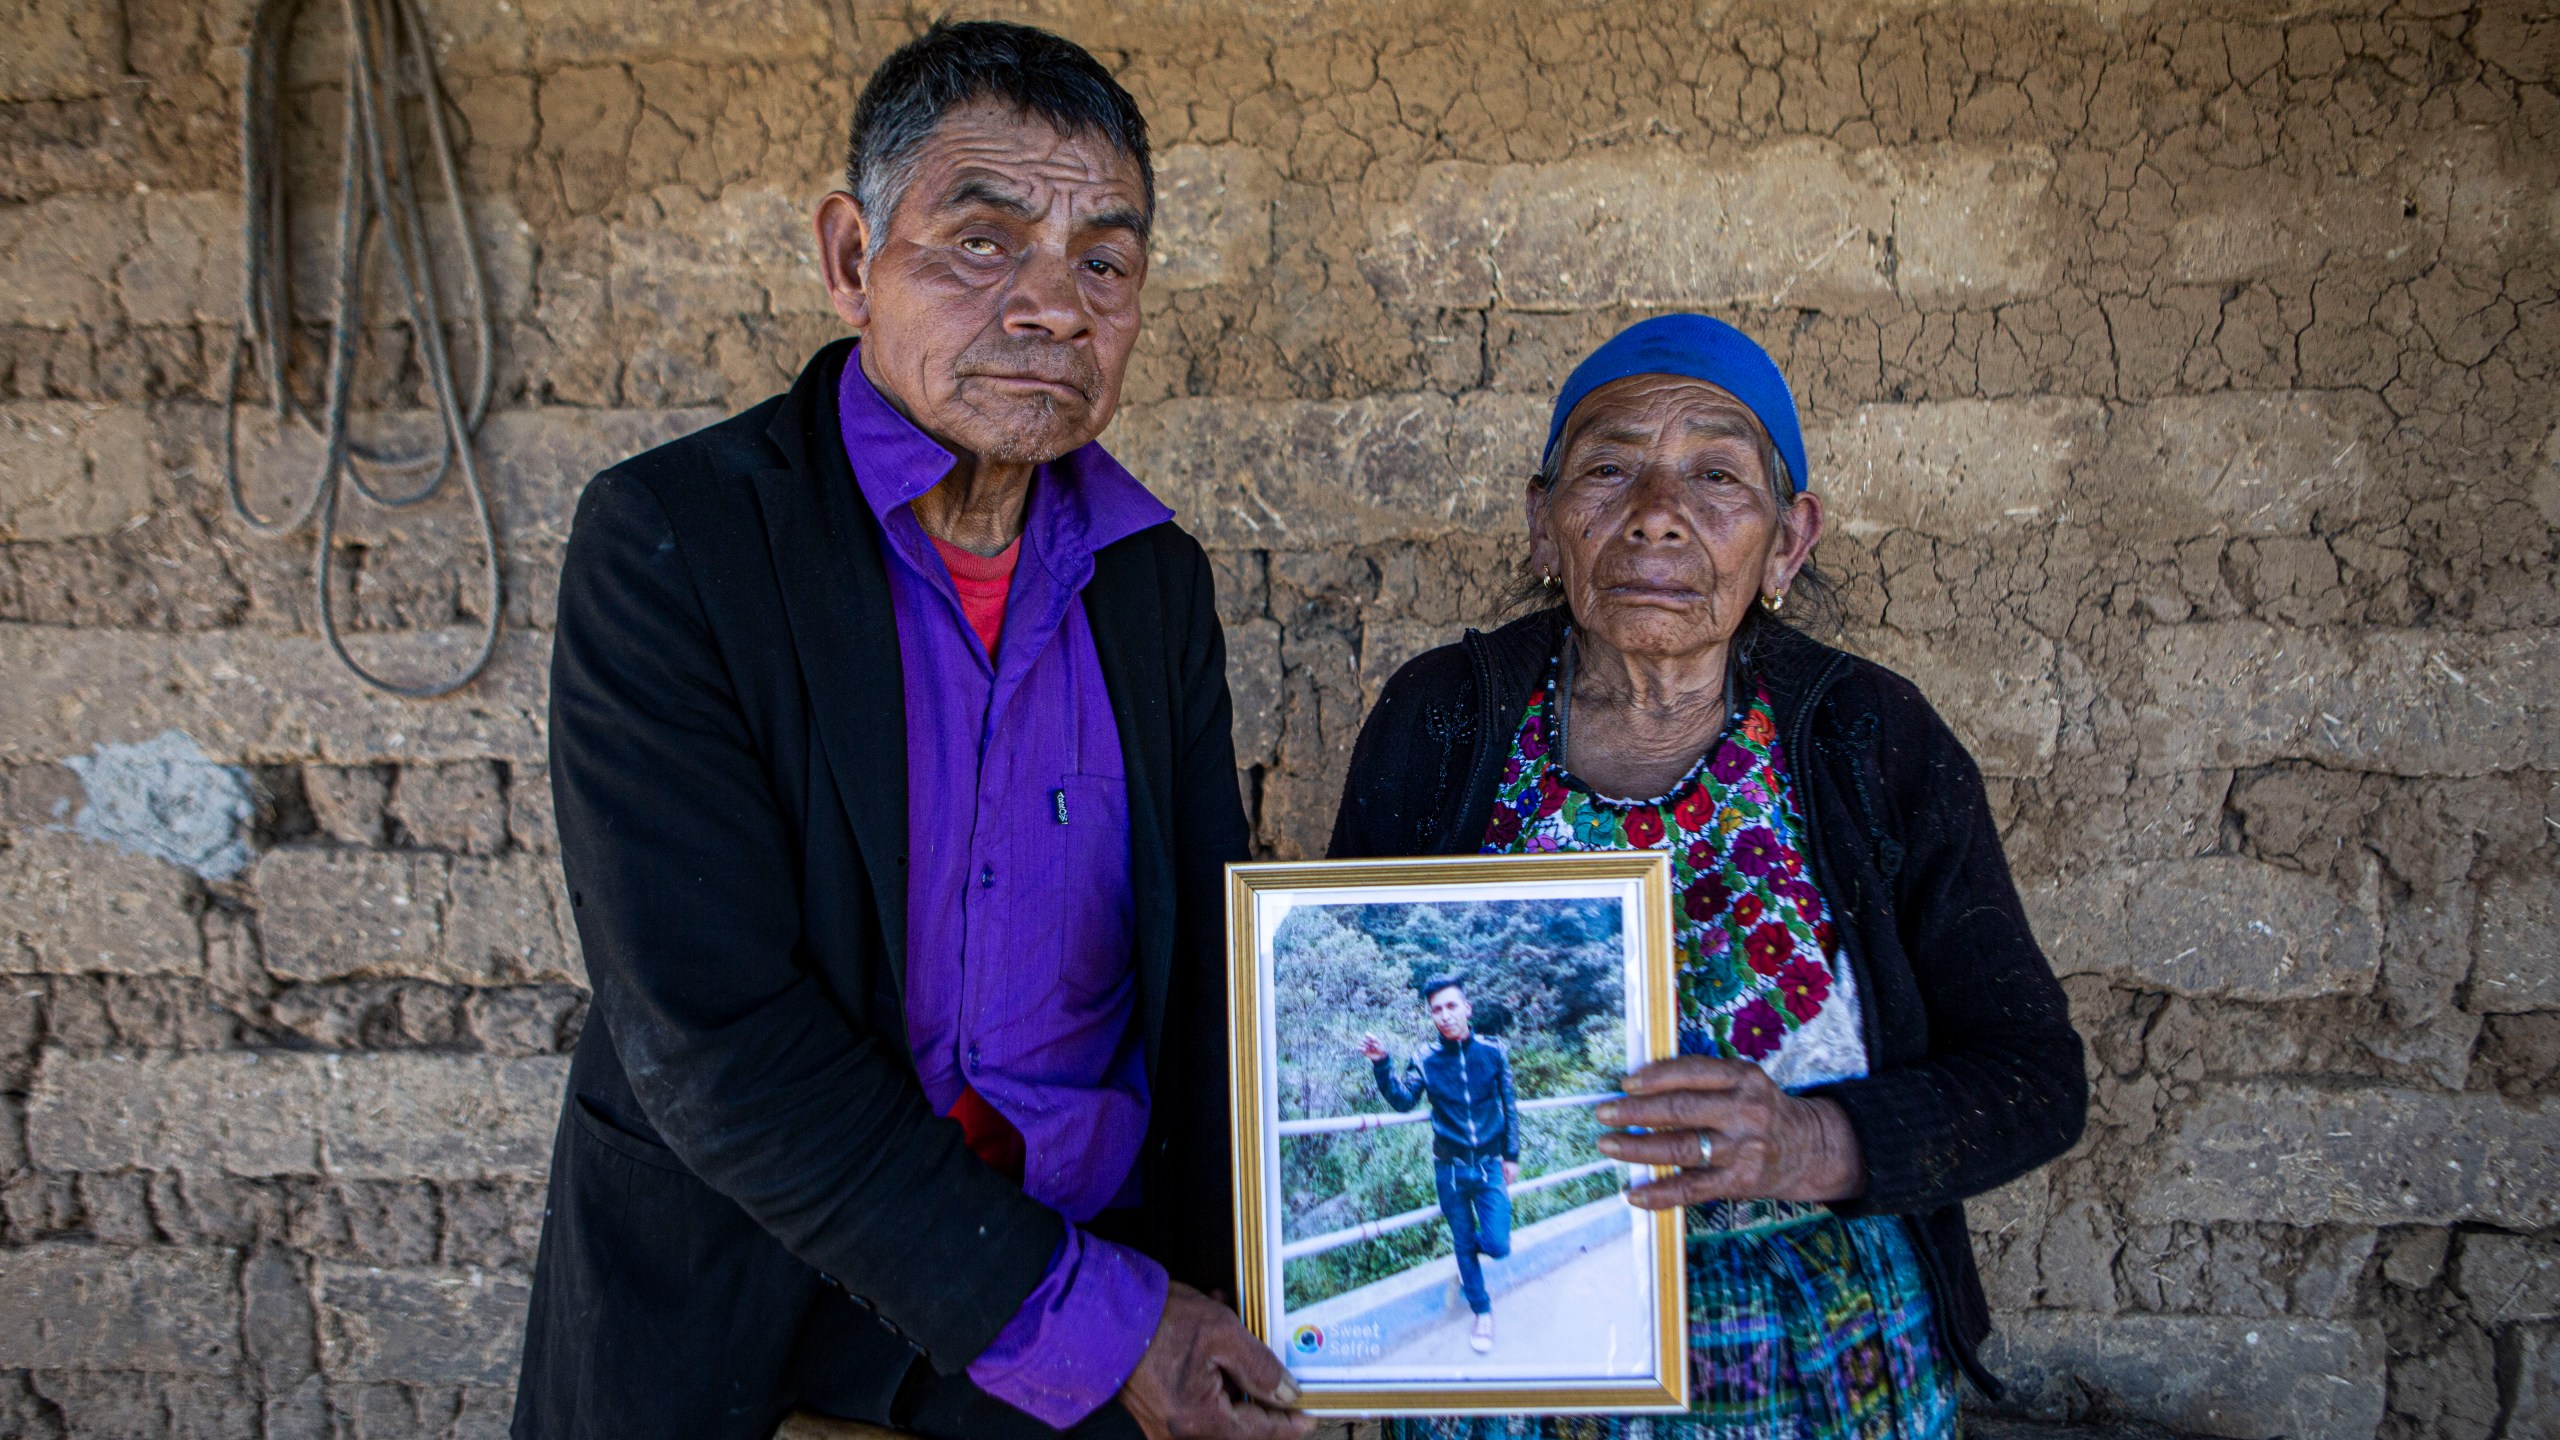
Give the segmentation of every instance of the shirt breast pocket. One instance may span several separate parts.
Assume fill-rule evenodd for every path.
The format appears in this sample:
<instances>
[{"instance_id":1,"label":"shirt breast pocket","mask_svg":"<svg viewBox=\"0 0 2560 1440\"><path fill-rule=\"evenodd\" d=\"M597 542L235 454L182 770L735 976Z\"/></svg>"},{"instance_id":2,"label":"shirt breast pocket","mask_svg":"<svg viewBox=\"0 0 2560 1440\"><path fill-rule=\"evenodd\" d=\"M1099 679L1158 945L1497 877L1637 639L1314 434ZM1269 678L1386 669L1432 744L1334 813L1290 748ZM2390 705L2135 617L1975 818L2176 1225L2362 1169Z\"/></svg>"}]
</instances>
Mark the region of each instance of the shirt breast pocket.
<instances>
[{"instance_id":1,"label":"shirt breast pocket","mask_svg":"<svg viewBox=\"0 0 2560 1440\"><path fill-rule=\"evenodd\" d=\"M1053 883L1044 899L1057 918L1059 998L1077 1008L1117 1004L1130 988L1134 934L1134 902L1130 870L1130 831L1125 778L1071 773L1050 795L1050 851L1054 858Z\"/></svg>"}]
</instances>

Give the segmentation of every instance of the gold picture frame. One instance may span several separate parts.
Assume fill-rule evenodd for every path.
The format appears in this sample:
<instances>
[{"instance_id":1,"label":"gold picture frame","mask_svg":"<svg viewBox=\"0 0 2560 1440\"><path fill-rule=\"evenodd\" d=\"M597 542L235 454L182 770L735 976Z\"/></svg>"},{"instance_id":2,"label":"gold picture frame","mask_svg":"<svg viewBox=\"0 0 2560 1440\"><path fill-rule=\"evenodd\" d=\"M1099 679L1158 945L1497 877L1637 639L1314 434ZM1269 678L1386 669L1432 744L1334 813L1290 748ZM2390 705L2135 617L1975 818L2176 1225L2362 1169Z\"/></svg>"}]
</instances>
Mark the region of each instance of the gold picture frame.
<instances>
[{"instance_id":1,"label":"gold picture frame","mask_svg":"<svg viewBox=\"0 0 2560 1440\"><path fill-rule=\"evenodd\" d=\"M1508 1002L1462 972L1506 964L1515 989L1531 985L1509 937L1567 935L1584 1002L1616 983L1623 1030L1596 1011L1579 1030L1538 1030L1537 1074L1561 1074L1555 1054L1578 1055L1580 1085L1677 1052L1670 859L1659 850L1229 865L1228 926L1239 1310L1247 1326L1290 1366L1310 1410L1342 1414L1678 1412L1689 1404L1681 1211L1640 1211L1623 1200L1626 1179L1670 1172L1580 1157L1594 1122L1573 1116L1606 1095L1522 1096L1503 1133L1514 1147L1537 1137L1551 1166L1540 1176L1502 1171L1498 1217L1491 1209L1494 1171L1453 1129L1447 1139L1417 1058L1397 1077L1393 1045L1367 1030L1346 1058L1346 1027L1410 1004L1406 1054L1437 1052L1452 1114L1484 1115L1461 1056L1478 1033L1464 1017L1456 1039L1426 1007L1429 987L1472 1007ZM1283 1139L1335 1147L1289 1162L1337 1177L1355 1167L1371 1193L1421 1194L1417 1165L1430 1167L1433 1201L1343 1226L1350 1188L1295 1216L1283 1194ZM1374 1068L1368 1106L1335 1116L1283 1116L1281 1072L1290 1069L1294 1093L1346 1093L1362 1058ZM1494 1303L1497 1282L1522 1301L1507 1343L1476 1351L1471 1310ZM1453 934L1500 954L1443 955L1433 947ZM1530 1209L1571 1207L1513 1230L1515 1193ZM1340 1153L1353 1140L1400 1146L1393 1155ZM1453 1241L1461 1222L1469 1226L1472 1281ZM1448 1253L1415 1260L1426 1244ZM1557 1008L1541 987L1542 1016Z\"/></svg>"}]
</instances>

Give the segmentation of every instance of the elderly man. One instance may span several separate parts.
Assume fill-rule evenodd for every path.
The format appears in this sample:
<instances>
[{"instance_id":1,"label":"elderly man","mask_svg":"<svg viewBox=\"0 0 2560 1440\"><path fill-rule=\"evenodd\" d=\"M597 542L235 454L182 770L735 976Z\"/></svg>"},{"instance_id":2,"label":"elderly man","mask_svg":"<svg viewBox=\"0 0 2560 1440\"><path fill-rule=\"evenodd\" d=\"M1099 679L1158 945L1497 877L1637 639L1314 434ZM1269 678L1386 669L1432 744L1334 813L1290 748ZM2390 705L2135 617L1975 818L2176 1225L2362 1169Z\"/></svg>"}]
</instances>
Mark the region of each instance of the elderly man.
<instances>
[{"instance_id":1,"label":"elderly man","mask_svg":"<svg viewBox=\"0 0 2560 1440\"><path fill-rule=\"evenodd\" d=\"M1233 1275L1225 1129L1221 865L1247 853L1209 564L1167 509L1092 442L1112 416L1139 322L1154 193L1143 116L1085 51L1037 29L939 24L876 72L853 119L848 185L819 207L816 232L833 305L860 337L819 351L787 395L604 472L584 492L562 578L553 680L552 771L569 893L596 990L559 1130L515 1414L516 1437L767 1437L796 1408L949 1436L1294 1436L1307 1428L1284 1370L1206 1290Z\"/></svg>"}]
</instances>

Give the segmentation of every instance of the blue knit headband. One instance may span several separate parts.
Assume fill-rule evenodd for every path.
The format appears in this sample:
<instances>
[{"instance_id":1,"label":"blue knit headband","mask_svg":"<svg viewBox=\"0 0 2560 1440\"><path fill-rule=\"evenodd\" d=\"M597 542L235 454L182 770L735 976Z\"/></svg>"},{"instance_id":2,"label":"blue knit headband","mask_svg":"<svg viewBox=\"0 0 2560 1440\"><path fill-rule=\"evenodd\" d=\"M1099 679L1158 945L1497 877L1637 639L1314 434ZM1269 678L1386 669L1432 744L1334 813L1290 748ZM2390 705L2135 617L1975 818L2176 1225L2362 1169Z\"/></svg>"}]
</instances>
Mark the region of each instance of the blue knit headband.
<instances>
[{"instance_id":1,"label":"blue knit headband","mask_svg":"<svg viewBox=\"0 0 2560 1440\"><path fill-rule=\"evenodd\" d=\"M1637 322L1610 339L1575 368L1556 401L1540 465L1543 472L1554 460L1564 426L1578 404L1596 389L1619 379L1650 373L1679 376L1711 383L1733 395L1759 419L1787 466L1796 493L1806 490L1809 476L1797 407L1784 377L1768 353L1744 333L1722 321L1696 314L1674 314Z\"/></svg>"}]
</instances>

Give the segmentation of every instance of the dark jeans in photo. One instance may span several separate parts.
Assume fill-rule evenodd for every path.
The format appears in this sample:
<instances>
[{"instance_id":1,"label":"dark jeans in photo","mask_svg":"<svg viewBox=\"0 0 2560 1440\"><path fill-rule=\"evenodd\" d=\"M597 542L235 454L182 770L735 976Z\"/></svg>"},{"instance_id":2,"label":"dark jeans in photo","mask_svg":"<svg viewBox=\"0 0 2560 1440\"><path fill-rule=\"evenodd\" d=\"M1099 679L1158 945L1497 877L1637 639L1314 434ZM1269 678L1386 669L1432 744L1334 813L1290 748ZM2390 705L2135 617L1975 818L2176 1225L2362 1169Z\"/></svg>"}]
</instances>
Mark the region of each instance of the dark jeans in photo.
<instances>
[{"instance_id":1,"label":"dark jeans in photo","mask_svg":"<svg viewBox=\"0 0 2560 1440\"><path fill-rule=\"evenodd\" d=\"M1435 1161L1435 1183L1440 1206L1449 1223L1462 1290L1471 1310L1478 1315L1490 1313L1490 1298L1483 1279L1481 1256L1505 1260L1511 1253L1512 1208L1503 1173L1503 1160L1498 1155L1471 1159L1442 1159Z\"/></svg>"}]
</instances>

